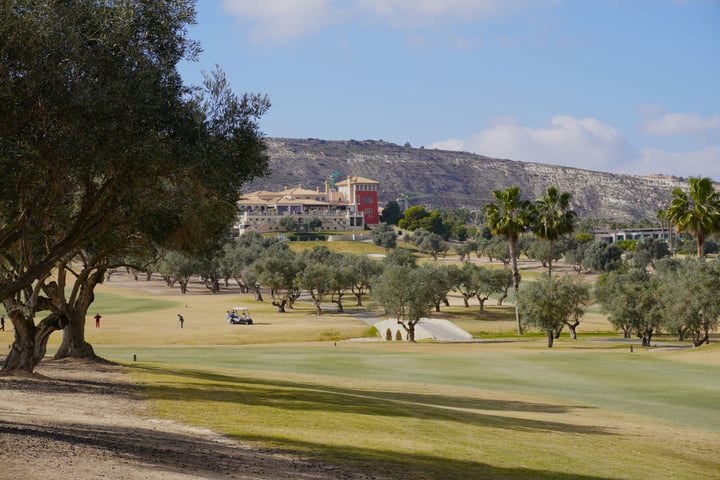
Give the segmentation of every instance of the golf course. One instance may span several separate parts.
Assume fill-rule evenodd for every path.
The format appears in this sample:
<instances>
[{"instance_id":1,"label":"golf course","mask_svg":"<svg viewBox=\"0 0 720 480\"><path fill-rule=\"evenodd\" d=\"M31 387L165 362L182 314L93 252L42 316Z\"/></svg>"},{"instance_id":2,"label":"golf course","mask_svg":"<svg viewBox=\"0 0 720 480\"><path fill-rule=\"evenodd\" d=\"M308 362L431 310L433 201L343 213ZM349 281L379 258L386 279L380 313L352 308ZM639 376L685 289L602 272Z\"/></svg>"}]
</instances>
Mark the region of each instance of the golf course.
<instances>
[{"instance_id":1,"label":"golf course","mask_svg":"<svg viewBox=\"0 0 720 480\"><path fill-rule=\"evenodd\" d=\"M231 286L211 295L199 282L186 296L158 281L133 280L130 275L116 274L99 288L87 322L87 338L100 356L122 365L133 384L137 385L150 416L210 430L251 448L270 449L377 478L403 479L538 478L558 479L719 478L720 466L720 348L715 343L695 349L676 343L672 337L660 337L650 349L621 338L592 307L579 328L576 342L563 334L549 350L543 334L514 335L513 305L490 307L481 315L475 305L466 310L458 300L438 313L473 334L477 341L463 343L378 341L371 327L357 315L373 308L371 301L361 308L346 304L346 313L336 314L330 305L320 317L303 297L286 313ZM254 325L228 325L224 313L235 305L249 308ZM49 340L49 356L61 339L58 332ZM102 315L101 328L95 328L91 318L96 312ZM178 326L177 313L184 315L183 329ZM3 340L9 343L10 332L3 332Z\"/></svg>"}]
</instances>

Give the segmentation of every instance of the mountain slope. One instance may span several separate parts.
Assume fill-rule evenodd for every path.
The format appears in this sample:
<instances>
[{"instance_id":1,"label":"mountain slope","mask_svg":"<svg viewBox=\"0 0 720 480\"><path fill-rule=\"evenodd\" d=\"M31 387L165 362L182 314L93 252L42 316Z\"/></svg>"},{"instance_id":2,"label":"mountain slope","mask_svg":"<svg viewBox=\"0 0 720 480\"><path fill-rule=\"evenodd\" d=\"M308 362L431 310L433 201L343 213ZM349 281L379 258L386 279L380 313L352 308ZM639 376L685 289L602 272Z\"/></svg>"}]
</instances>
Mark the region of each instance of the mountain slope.
<instances>
[{"instance_id":1,"label":"mountain slope","mask_svg":"<svg viewBox=\"0 0 720 480\"><path fill-rule=\"evenodd\" d=\"M658 209L667 207L673 188L687 188L687 182L680 178L656 175L643 177L591 171L573 168L492 158L470 153L406 147L381 141L329 141L314 139L268 138L271 175L246 186L246 191L263 189L276 190L301 184L306 188L324 188L324 182L335 172L340 172L335 179L341 181L348 175L360 175L380 182L379 200L382 206L391 200L398 200L403 208L407 205L423 205L429 208L443 208L464 207L475 211L492 200L492 191L518 185L521 189L525 198L534 199L544 194L549 185L573 194L573 207L580 217L622 222L655 220Z\"/></svg>"}]
</instances>

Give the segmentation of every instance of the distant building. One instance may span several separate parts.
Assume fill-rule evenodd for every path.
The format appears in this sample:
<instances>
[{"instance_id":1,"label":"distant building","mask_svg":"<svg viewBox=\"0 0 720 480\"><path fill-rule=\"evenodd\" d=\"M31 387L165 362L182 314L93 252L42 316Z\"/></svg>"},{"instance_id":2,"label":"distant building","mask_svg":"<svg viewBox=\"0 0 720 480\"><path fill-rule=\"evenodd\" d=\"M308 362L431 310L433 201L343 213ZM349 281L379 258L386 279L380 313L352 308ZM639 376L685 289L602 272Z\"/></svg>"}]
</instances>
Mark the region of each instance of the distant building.
<instances>
[{"instance_id":1,"label":"distant building","mask_svg":"<svg viewBox=\"0 0 720 480\"><path fill-rule=\"evenodd\" d=\"M657 228L630 228L626 229L606 230L595 230L593 233L594 238L602 240L611 243L624 240L640 240L648 238L668 240L671 232L667 229Z\"/></svg>"},{"instance_id":2,"label":"distant building","mask_svg":"<svg viewBox=\"0 0 720 480\"><path fill-rule=\"evenodd\" d=\"M356 176L351 176L336 184L336 189L331 189L330 182L326 180L323 191L319 187L314 190L306 189L301 186L294 188L286 188L279 192L261 190L244 195L238 203L239 211L238 221L235 227L237 234L241 235L247 231L269 232L285 230L280 226L280 220L284 217L292 217L301 230L309 230L310 223L321 222L316 231L336 231L361 230L368 226L375 225L379 222L378 203L377 197L379 182Z\"/></svg>"},{"instance_id":3,"label":"distant building","mask_svg":"<svg viewBox=\"0 0 720 480\"><path fill-rule=\"evenodd\" d=\"M346 196L351 203L355 205L358 212L362 213L365 225L377 225L379 222L379 215L378 192L379 182L362 177L356 176L351 176L337 184L338 191Z\"/></svg>"}]
</instances>

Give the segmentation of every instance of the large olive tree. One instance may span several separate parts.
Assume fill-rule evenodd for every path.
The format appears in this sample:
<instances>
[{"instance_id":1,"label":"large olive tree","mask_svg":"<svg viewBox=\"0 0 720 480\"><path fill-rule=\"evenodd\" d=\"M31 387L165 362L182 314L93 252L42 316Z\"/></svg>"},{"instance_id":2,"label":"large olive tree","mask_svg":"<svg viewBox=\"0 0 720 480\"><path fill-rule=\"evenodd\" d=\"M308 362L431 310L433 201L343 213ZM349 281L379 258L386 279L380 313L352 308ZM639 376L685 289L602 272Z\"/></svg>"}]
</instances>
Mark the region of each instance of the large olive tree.
<instances>
[{"instance_id":1,"label":"large olive tree","mask_svg":"<svg viewBox=\"0 0 720 480\"><path fill-rule=\"evenodd\" d=\"M52 272L65 272L81 252L91 251L97 268L87 264L76 278L90 288L109 258L142 243L156 243L171 248L201 247L201 237L220 233L235 214L235 203L243 183L268 169L263 140L256 122L270 104L263 96L235 97L219 71L209 77L204 89L194 90L183 85L175 65L182 59L193 59L199 49L186 35L186 27L194 21L193 2L88 1L66 2L18 0L0 4L0 177L7 180L0 191L0 297L15 328L15 340L2 369L32 371L43 355L48 336L80 316L64 293L69 276L60 274L52 281Z\"/></svg>"}]
</instances>

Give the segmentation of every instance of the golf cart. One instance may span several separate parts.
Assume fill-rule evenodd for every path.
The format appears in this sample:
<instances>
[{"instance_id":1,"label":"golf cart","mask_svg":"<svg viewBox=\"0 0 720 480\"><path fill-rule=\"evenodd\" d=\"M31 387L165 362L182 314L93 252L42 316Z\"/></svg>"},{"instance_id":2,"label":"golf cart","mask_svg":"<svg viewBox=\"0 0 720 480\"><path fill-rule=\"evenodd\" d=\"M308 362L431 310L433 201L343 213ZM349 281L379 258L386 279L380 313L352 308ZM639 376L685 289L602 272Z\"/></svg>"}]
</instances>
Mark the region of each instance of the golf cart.
<instances>
[{"instance_id":1,"label":"golf cart","mask_svg":"<svg viewBox=\"0 0 720 480\"><path fill-rule=\"evenodd\" d=\"M229 323L235 325L252 325L253 323L251 316L250 316L248 308L244 307L234 307L229 311L227 313L226 318Z\"/></svg>"}]
</instances>

